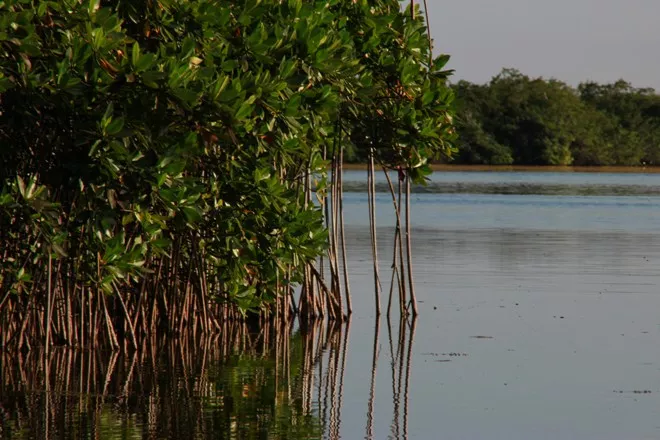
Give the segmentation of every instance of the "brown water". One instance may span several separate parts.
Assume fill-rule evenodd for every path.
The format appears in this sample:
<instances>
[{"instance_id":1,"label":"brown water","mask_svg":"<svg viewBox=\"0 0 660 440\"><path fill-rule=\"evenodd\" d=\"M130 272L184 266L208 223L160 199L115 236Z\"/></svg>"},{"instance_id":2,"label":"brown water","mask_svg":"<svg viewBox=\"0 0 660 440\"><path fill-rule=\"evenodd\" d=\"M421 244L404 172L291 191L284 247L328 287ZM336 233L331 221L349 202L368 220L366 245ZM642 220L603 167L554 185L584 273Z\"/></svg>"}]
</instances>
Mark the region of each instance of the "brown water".
<instances>
[{"instance_id":1,"label":"brown water","mask_svg":"<svg viewBox=\"0 0 660 440\"><path fill-rule=\"evenodd\" d=\"M415 323L388 322L382 317L376 332L365 194L353 193L346 196L350 268L355 313L349 325L288 330L291 336L276 338L272 333L251 334L238 327L222 339L192 346L167 344L143 350L137 358L98 353L54 352L46 364L38 354L1 357L0 438L258 438L581 439L648 439L660 437L660 269L660 198L649 196L506 195L498 194L415 194L413 200L415 278L421 314ZM392 218L387 194L378 197L383 279L387 279ZM576 185L656 185L655 177L620 175L591 177L575 174ZM530 173L512 178L547 183L551 177ZM476 175L470 179L504 182L512 176ZM458 173L453 182L466 183Z\"/></svg>"}]
</instances>

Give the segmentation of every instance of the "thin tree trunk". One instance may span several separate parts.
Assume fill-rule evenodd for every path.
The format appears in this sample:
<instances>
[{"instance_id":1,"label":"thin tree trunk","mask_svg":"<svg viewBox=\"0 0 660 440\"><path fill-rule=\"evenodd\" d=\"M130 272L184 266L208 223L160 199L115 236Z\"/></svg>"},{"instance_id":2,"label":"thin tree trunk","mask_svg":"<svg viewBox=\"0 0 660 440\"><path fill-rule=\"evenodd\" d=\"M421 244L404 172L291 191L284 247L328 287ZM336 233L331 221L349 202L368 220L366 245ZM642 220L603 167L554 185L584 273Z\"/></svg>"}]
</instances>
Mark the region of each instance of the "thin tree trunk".
<instances>
[{"instance_id":1,"label":"thin tree trunk","mask_svg":"<svg viewBox=\"0 0 660 440\"><path fill-rule=\"evenodd\" d=\"M343 205L343 148L340 149L339 174L339 215L340 237L342 249L342 261L344 276L344 281L345 293L347 308L347 314L349 317L352 313L352 306L347 261L344 214Z\"/></svg>"},{"instance_id":2,"label":"thin tree trunk","mask_svg":"<svg viewBox=\"0 0 660 440\"><path fill-rule=\"evenodd\" d=\"M374 271L375 295L376 316L380 316L381 312L380 299L380 284L378 264L377 238L376 225L376 216L375 207L376 203L374 166L373 149L369 153L368 177L369 216L370 224L372 252Z\"/></svg>"},{"instance_id":3,"label":"thin tree trunk","mask_svg":"<svg viewBox=\"0 0 660 440\"><path fill-rule=\"evenodd\" d=\"M431 35L428 7L427 0L424 0L425 17L426 21L427 33L429 45L429 66L432 67L433 63L433 41Z\"/></svg>"},{"instance_id":4,"label":"thin tree trunk","mask_svg":"<svg viewBox=\"0 0 660 440\"><path fill-rule=\"evenodd\" d=\"M104 294L101 292L97 292L100 296L103 309L106 326L111 347L114 350L118 349L119 345L110 316L108 311L106 302Z\"/></svg>"},{"instance_id":5,"label":"thin tree trunk","mask_svg":"<svg viewBox=\"0 0 660 440\"><path fill-rule=\"evenodd\" d=\"M413 272L412 265L412 255L411 232L411 228L410 213L411 209L410 204L411 191L410 176L406 174L406 246L407 256L408 276L410 295L410 300L412 307L412 311L413 317L416 317L418 313L417 304L414 288Z\"/></svg>"},{"instance_id":6,"label":"thin tree trunk","mask_svg":"<svg viewBox=\"0 0 660 440\"><path fill-rule=\"evenodd\" d=\"M50 350L50 325L52 314L52 256L49 251L48 265L47 296L47 306L45 328L45 332L46 336L45 341L45 352L47 357Z\"/></svg>"},{"instance_id":7,"label":"thin tree trunk","mask_svg":"<svg viewBox=\"0 0 660 440\"><path fill-rule=\"evenodd\" d=\"M129 327L131 338L132 344L135 350L137 350L138 346L133 325L131 321L131 318L125 303L118 289L115 289L122 308L125 316L125 319Z\"/></svg>"}]
</instances>

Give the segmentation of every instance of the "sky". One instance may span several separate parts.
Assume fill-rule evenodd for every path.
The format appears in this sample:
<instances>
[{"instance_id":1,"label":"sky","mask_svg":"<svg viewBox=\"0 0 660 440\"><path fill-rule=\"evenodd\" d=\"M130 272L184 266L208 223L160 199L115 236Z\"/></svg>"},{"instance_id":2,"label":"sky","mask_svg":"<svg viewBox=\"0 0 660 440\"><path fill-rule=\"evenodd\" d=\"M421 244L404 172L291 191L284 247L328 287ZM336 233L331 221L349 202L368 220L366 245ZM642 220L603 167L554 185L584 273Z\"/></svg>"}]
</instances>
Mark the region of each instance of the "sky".
<instances>
[{"instance_id":1,"label":"sky","mask_svg":"<svg viewBox=\"0 0 660 440\"><path fill-rule=\"evenodd\" d=\"M606 83L624 79L636 87L653 87L660 92L660 0L427 0L435 54L446 53L452 55L448 67L456 70L453 81L463 79L478 83L487 82L504 67L516 68L524 74L534 77L556 78L573 85L589 80Z\"/></svg>"}]
</instances>

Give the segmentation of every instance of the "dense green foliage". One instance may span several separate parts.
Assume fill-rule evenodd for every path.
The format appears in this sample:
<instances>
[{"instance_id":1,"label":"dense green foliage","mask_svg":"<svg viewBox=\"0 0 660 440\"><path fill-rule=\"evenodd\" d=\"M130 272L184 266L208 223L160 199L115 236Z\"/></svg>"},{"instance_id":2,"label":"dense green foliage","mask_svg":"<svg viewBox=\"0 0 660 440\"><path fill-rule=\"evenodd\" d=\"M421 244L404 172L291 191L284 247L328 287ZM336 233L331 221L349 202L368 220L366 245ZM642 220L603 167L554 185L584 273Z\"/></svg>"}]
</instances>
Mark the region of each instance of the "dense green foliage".
<instances>
[{"instance_id":1,"label":"dense green foliage","mask_svg":"<svg viewBox=\"0 0 660 440\"><path fill-rule=\"evenodd\" d=\"M130 0L0 1L0 317L7 298L24 307L33 300L43 309L48 282L63 300L77 291L87 292L97 308L96 292L123 296L128 308L112 300L109 306L117 326L121 309L174 326L172 318L195 298L237 305L243 310L257 308L277 297L280 284L301 281L303 267L322 253L328 240L320 208L306 199L305 175L317 175L316 194L322 198L328 186L324 177L329 158L340 148L349 148L361 157L371 153L385 166L400 167L418 181L428 172L427 159L449 153L451 89L446 86L445 55L431 63L425 25L420 15L401 10L398 0L324 1ZM86 307L84 298L66 310L68 320ZM157 296L146 300L157 312L144 312L145 291Z\"/></svg>"},{"instance_id":2,"label":"dense green foliage","mask_svg":"<svg viewBox=\"0 0 660 440\"><path fill-rule=\"evenodd\" d=\"M461 81L453 86L457 97L457 113L456 128L459 135L457 163L475 164L568 165L660 165L660 96L651 89L638 89L623 81L605 85L590 82L582 83L576 89L554 79L530 78L515 70L506 69L487 84L479 85Z\"/></svg>"}]
</instances>

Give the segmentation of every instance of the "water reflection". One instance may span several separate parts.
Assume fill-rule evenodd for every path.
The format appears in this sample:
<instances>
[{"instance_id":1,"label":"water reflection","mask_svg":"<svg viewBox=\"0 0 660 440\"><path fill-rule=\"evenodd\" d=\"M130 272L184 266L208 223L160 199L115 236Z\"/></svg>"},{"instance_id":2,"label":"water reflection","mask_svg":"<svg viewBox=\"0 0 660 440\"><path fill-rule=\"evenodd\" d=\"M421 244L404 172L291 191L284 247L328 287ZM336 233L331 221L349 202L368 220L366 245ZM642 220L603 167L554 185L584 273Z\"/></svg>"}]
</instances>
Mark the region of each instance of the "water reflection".
<instances>
[{"instance_id":1,"label":"water reflection","mask_svg":"<svg viewBox=\"0 0 660 440\"><path fill-rule=\"evenodd\" d=\"M211 438L340 439L344 378L351 323L343 325L330 322L298 327L290 325L276 329L271 325L253 333L245 324L231 326L215 339L186 339L146 344L137 352L129 354L63 349L50 352L6 353L0 354L0 438L15 439L131 438L150 439ZM390 430L392 438L408 438L408 393L415 322L402 320L395 332L388 320L387 327L394 409ZM374 328L373 360L366 438L373 438L373 414L375 406L376 367L381 348L379 342L380 322Z\"/></svg>"},{"instance_id":2,"label":"water reflection","mask_svg":"<svg viewBox=\"0 0 660 440\"><path fill-rule=\"evenodd\" d=\"M400 320L396 334L393 330L392 323L388 318L386 321L389 352L390 380L393 399L393 408L389 438L398 439L408 439L408 411L412 353L413 343L417 321L413 318ZM376 390L377 368L381 350L380 337L380 319L376 319L372 352L370 387L366 423L366 439L374 439L374 415L376 408Z\"/></svg>"},{"instance_id":3,"label":"water reflection","mask_svg":"<svg viewBox=\"0 0 660 440\"><path fill-rule=\"evenodd\" d=\"M322 432L322 422L312 397L315 370L329 353L332 358L340 343L340 329L332 326L321 329L315 327L304 332L284 328L277 332L271 326L252 334L244 325L230 327L219 339L195 341L187 340L150 345L131 356L91 351L59 350L48 355L33 352L15 357L6 353L2 355L3 378L0 393L3 412L0 437L5 438L196 438L319 438Z\"/></svg>"},{"instance_id":4,"label":"water reflection","mask_svg":"<svg viewBox=\"0 0 660 440\"><path fill-rule=\"evenodd\" d=\"M391 426L391 434L394 439L408 438L408 417L409 387L411 367L411 357L414 335L416 324L416 320L408 321L403 319L399 324L398 335L396 348L395 350L392 341L393 334L390 321L388 319L388 329L392 376L392 390L394 398L393 420Z\"/></svg>"}]
</instances>

